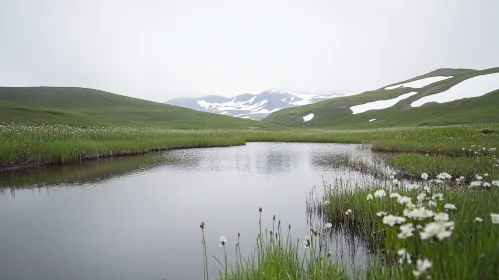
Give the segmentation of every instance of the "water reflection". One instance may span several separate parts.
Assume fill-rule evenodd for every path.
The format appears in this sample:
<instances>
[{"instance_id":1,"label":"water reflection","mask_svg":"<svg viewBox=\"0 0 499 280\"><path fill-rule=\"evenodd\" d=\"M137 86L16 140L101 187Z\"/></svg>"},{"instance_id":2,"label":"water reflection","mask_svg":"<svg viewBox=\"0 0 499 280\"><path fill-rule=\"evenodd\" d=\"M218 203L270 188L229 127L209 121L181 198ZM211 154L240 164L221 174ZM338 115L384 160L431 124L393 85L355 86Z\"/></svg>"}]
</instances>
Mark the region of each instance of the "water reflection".
<instances>
[{"instance_id":1,"label":"water reflection","mask_svg":"<svg viewBox=\"0 0 499 280\"><path fill-rule=\"evenodd\" d=\"M72 166L51 166L0 173L0 181L5 190L14 189L15 197L6 192L0 199L0 279L199 279L203 272L200 239L199 223L205 220L208 254L222 257L217 238L223 234L229 238L229 248L233 248L237 234L241 232L243 252L250 252L258 230L258 206L264 207L263 227L271 228L273 214L286 225L292 224L295 239L308 233L306 205L306 193L315 186L322 186L324 177L328 180L373 180L367 174L343 168L338 158L362 156L368 158L371 153L354 145L290 143L250 143L241 147L177 150L124 158L103 159ZM336 234L338 258L361 258L365 252L358 248L353 252L344 235ZM217 263L210 258L210 272L216 279ZM41 186L45 189L30 189ZM316 189L320 196L321 187Z\"/></svg>"}]
</instances>

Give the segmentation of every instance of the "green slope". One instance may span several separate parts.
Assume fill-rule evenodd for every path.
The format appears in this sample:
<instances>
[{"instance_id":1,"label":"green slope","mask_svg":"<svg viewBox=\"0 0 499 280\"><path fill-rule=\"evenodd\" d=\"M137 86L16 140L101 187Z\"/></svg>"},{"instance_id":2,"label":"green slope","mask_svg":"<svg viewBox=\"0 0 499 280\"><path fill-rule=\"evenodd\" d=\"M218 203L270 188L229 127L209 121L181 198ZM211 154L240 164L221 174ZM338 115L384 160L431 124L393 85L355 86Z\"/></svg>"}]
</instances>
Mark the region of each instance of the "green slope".
<instances>
[{"instance_id":1,"label":"green slope","mask_svg":"<svg viewBox=\"0 0 499 280\"><path fill-rule=\"evenodd\" d=\"M228 129L245 129L253 127L269 126L259 122L197 111L185 108L133 98L93 89L79 88L45 87L0 87L0 122L17 122L41 124L65 124L81 126L144 126L185 129L198 129L202 128L215 129L221 128Z\"/></svg>"},{"instance_id":2,"label":"green slope","mask_svg":"<svg viewBox=\"0 0 499 280\"><path fill-rule=\"evenodd\" d=\"M440 69L405 81L392 84L394 85L434 76L454 76L451 78L437 82L420 89L402 88L387 90L383 88L352 96L337 98L299 107L284 109L274 113L262 121L270 124L297 127L313 127L317 128L352 129L375 128L395 126L442 125L478 123L495 123L499 121L499 89L480 97L462 99L446 103L428 103L420 107L414 108L409 104L425 96L435 94L446 90L464 80L480 75L499 72L499 67L483 70L459 69ZM350 107L375 101L391 99L416 90L418 93L399 102L390 108L379 110L373 110L353 115ZM303 122L303 116L314 112L314 117L311 121ZM377 119L373 122L369 122L370 119Z\"/></svg>"}]
</instances>

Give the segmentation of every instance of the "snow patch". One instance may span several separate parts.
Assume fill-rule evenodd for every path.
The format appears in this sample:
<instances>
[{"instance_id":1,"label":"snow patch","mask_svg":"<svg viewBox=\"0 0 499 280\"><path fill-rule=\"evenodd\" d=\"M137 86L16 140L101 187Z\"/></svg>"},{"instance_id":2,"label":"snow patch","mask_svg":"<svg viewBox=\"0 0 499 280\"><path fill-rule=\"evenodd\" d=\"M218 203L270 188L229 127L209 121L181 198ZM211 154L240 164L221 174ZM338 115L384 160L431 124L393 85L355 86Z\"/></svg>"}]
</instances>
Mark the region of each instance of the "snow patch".
<instances>
[{"instance_id":1,"label":"snow patch","mask_svg":"<svg viewBox=\"0 0 499 280\"><path fill-rule=\"evenodd\" d=\"M372 122L376 120L377 119L370 119L369 122Z\"/></svg>"},{"instance_id":2,"label":"snow patch","mask_svg":"<svg viewBox=\"0 0 499 280\"><path fill-rule=\"evenodd\" d=\"M200 100L196 102L198 103L198 105L205 109L208 109L210 107L210 103L209 103L204 100Z\"/></svg>"},{"instance_id":3,"label":"snow patch","mask_svg":"<svg viewBox=\"0 0 499 280\"><path fill-rule=\"evenodd\" d=\"M456 85L455 85L446 91L431 95L423 97L411 103L411 107L419 107L427 103L432 102L443 103L450 102L461 99L468 98L479 97L491 92L499 89L499 73L492 73L494 74L489 74L477 76L463 81Z\"/></svg>"},{"instance_id":4,"label":"snow patch","mask_svg":"<svg viewBox=\"0 0 499 280\"><path fill-rule=\"evenodd\" d=\"M352 109L353 114L357 114L365 112L371 110L376 110L385 109L391 107L396 104L400 101L410 97L418 93L416 92L411 92L402 95L396 98L391 99L387 100L380 100L363 104L350 107L351 111Z\"/></svg>"},{"instance_id":5,"label":"snow patch","mask_svg":"<svg viewBox=\"0 0 499 280\"><path fill-rule=\"evenodd\" d=\"M314 113L311 113L303 117L304 122L307 122L313 119L314 117Z\"/></svg>"},{"instance_id":6,"label":"snow patch","mask_svg":"<svg viewBox=\"0 0 499 280\"><path fill-rule=\"evenodd\" d=\"M452 76L437 76L433 77L429 77L410 82L395 85L383 88L388 90L402 87L417 88L422 88L426 86L434 83L440 81L450 78L454 77Z\"/></svg>"}]
</instances>

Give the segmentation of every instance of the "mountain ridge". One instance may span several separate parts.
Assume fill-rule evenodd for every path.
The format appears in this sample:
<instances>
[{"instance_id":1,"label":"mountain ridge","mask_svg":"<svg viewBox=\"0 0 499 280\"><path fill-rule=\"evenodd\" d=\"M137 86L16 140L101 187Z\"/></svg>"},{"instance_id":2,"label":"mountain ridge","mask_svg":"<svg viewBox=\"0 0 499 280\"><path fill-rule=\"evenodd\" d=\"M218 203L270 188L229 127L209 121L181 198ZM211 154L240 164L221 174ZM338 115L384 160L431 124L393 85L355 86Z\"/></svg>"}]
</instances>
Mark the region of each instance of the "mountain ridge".
<instances>
[{"instance_id":1,"label":"mountain ridge","mask_svg":"<svg viewBox=\"0 0 499 280\"><path fill-rule=\"evenodd\" d=\"M7 122L41 124L66 124L80 126L121 126L144 127L156 127L180 129L218 129L222 128L233 129L246 129L250 127L256 127L265 126L265 124L250 120L239 119L206 112L199 112L194 110L166 104L116 94L100 90L77 87L0 87L0 122Z\"/></svg>"},{"instance_id":2,"label":"mountain ridge","mask_svg":"<svg viewBox=\"0 0 499 280\"><path fill-rule=\"evenodd\" d=\"M444 125L474 123L490 123L499 122L499 71L499 67L481 70L441 68L416 77L399 82L393 83L381 88L364 92L357 95L345 96L295 108L288 108L271 114L262 121L270 124L297 127L305 127L335 129L359 129L398 126ZM472 86L473 82L493 74L488 80L490 84L488 90L479 84ZM436 101L426 101L421 106L417 100L428 100L432 98ZM443 98L445 94L456 94L455 100L448 96ZM313 118L305 121L304 117L313 114ZM369 105L373 108L364 111ZM438 102L439 95L442 102ZM485 90L487 92L476 92ZM457 99L459 94L463 95Z\"/></svg>"},{"instance_id":3,"label":"mountain ridge","mask_svg":"<svg viewBox=\"0 0 499 280\"><path fill-rule=\"evenodd\" d=\"M283 91L275 89L269 89L257 94L245 93L231 97L227 97L215 95L208 95L199 97L177 98L167 101L166 104L180 106L199 111L203 111L247 119L260 120L266 117L273 112L286 108L310 104L332 98L343 96L343 94L337 93L308 94Z\"/></svg>"}]
</instances>

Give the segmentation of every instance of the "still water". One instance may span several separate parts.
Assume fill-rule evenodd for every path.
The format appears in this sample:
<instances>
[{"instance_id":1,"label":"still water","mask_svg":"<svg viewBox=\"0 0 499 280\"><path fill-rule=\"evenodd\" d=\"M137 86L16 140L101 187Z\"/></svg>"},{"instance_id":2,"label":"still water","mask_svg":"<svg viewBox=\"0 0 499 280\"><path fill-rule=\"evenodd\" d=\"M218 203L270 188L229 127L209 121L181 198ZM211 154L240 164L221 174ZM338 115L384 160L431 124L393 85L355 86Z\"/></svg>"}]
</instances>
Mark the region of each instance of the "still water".
<instances>
[{"instance_id":1,"label":"still water","mask_svg":"<svg viewBox=\"0 0 499 280\"><path fill-rule=\"evenodd\" d=\"M211 256L223 257L222 252L218 246L220 234L227 236L229 253L233 248L239 232L243 241L243 253L250 252L258 231L258 207L264 208L262 226L271 228L273 215L285 225L291 224L294 237L299 239L309 231L305 204L308 192L315 187L319 197L322 190L323 179L330 182L340 178L344 180L358 180L364 174L340 167L334 160L339 157L370 157L370 152L356 145L293 143L249 143L239 147L176 150L124 158L103 159L76 165L44 167L0 173L0 279L35 279L39 280L78 279L202 279L203 272L200 222L204 221L211 275L217 276L217 265ZM363 259L365 254L362 248L346 248L342 241L331 249L347 261Z\"/></svg>"}]
</instances>

